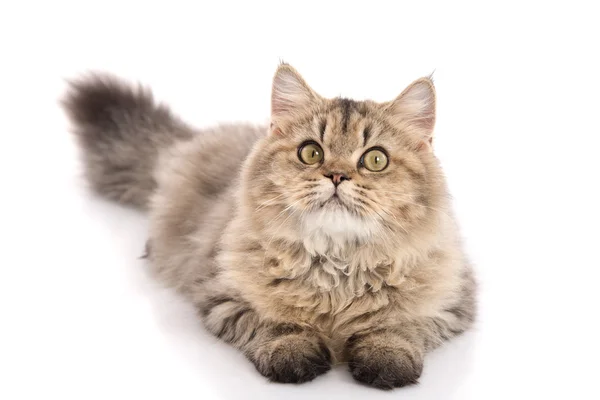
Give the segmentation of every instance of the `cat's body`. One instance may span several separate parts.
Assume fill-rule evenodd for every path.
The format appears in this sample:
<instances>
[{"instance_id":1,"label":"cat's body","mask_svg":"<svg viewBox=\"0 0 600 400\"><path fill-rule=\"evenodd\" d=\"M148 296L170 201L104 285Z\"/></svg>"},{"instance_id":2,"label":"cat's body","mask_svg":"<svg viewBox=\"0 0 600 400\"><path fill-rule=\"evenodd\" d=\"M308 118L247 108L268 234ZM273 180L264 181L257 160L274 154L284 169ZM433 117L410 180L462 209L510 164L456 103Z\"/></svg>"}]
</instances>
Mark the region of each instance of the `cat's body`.
<instances>
[{"instance_id":1,"label":"cat's body","mask_svg":"<svg viewBox=\"0 0 600 400\"><path fill-rule=\"evenodd\" d=\"M348 362L354 378L384 389L416 382L421 372L425 352L468 328L474 319L475 286L471 270L461 248L439 164L429 148L436 101L429 80L419 80L393 102L382 104L341 99L325 100L312 91L292 68L283 64L274 78L272 126L224 125L209 131L194 131L161 106L156 106L148 92L129 88L113 79L94 77L73 84L65 103L85 153L88 180L100 193L119 201L147 208L151 217L147 256L159 279L186 295L197 307L207 330L242 350L263 375L280 382L303 382L328 370L332 362ZM374 162L388 162L381 171L365 169L365 156L372 150L382 151ZM316 146L309 157L320 157L317 162L306 162L302 153L307 145Z\"/></svg>"}]
</instances>

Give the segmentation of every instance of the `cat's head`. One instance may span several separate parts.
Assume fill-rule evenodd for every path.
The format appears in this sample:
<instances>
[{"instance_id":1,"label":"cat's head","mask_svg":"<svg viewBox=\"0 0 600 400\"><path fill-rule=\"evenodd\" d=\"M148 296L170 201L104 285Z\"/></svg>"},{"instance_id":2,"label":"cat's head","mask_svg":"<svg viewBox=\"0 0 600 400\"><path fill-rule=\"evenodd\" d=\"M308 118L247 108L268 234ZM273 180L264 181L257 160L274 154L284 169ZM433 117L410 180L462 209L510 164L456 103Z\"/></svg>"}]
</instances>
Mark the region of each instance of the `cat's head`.
<instances>
[{"instance_id":1,"label":"cat's head","mask_svg":"<svg viewBox=\"0 0 600 400\"><path fill-rule=\"evenodd\" d=\"M282 64L275 74L272 91L272 107L271 124L268 137L258 143L246 163L244 185L245 201L258 224L268 230L267 235L294 240L316 240L359 243L368 241L410 236L416 228L422 227L432 219L445 193L442 175L432 151L432 137L435 120L436 99L433 83L429 78L418 79L406 88L395 100L384 103L323 98L310 88L297 71L287 64Z\"/></svg>"}]
</instances>

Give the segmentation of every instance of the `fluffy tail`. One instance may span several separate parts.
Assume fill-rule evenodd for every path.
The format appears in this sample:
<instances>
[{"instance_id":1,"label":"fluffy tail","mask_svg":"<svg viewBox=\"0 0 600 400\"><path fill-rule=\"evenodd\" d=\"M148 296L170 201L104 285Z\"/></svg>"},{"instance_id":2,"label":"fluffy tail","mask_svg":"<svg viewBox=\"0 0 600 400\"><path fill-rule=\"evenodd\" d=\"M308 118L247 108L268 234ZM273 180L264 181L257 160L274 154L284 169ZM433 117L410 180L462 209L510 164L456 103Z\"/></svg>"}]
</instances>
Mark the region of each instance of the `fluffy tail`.
<instances>
[{"instance_id":1,"label":"fluffy tail","mask_svg":"<svg viewBox=\"0 0 600 400\"><path fill-rule=\"evenodd\" d=\"M156 185L153 173L159 150L171 145L176 141L188 139L193 135L193 131L170 112L168 108L155 102L150 91L140 86L131 86L111 76L101 75L90 75L81 79L70 82L69 90L63 100L63 105L73 125L73 129L82 150L85 172L91 187L104 196L119 202L145 208L149 197L155 189Z\"/></svg>"}]
</instances>

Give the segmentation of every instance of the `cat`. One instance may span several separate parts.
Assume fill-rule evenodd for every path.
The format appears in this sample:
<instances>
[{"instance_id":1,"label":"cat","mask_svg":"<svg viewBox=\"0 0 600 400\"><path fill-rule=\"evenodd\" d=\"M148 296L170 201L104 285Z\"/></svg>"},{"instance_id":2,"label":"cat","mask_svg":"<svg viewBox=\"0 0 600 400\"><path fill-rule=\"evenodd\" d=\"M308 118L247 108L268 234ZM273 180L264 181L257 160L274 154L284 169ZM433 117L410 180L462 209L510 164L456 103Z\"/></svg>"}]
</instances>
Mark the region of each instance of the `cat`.
<instances>
[{"instance_id":1,"label":"cat","mask_svg":"<svg viewBox=\"0 0 600 400\"><path fill-rule=\"evenodd\" d=\"M270 126L231 124L204 130L193 129L154 99L150 91L143 86L130 86L112 75L92 74L71 81L62 102L82 152L85 173L91 187L105 197L149 211L150 224L146 255L155 277L190 299L208 331L242 351L260 373L272 381L296 383L309 381L329 370L333 364L345 363L355 380L384 390L416 383L422 372L425 353L472 326L476 311L476 282L459 237L442 170L431 148L436 111L436 93L431 78L416 79L395 100L383 103L342 98L327 99L316 93L293 67L282 62L273 78Z\"/></svg>"}]
</instances>

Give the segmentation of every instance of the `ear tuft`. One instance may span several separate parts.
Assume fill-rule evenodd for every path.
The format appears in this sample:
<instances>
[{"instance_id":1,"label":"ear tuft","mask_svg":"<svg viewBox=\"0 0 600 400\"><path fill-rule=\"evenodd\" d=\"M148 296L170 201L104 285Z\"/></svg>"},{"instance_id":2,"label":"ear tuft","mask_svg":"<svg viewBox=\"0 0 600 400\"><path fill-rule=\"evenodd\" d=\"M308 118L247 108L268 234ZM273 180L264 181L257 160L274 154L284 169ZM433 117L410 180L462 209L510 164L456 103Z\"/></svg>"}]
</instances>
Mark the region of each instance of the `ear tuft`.
<instances>
[{"instance_id":1,"label":"ear tuft","mask_svg":"<svg viewBox=\"0 0 600 400\"><path fill-rule=\"evenodd\" d=\"M317 95L306 83L300 74L290 65L282 62L278 68L273 79L272 94L271 101L272 117L288 116L305 107L316 99Z\"/></svg>"},{"instance_id":2,"label":"ear tuft","mask_svg":"<svg viewBox=\"0 0 600 400\"><path fill-rule=\"evenodd\" d=\"M436 105L436 100L435 89L431 78L422 78L417 80L407 87L390 105L388 109L393 115L396 120L404 122L415 128L421 136L423 140L429 141L433 133L435 123Z\"/></svg>"}]
</instances>

